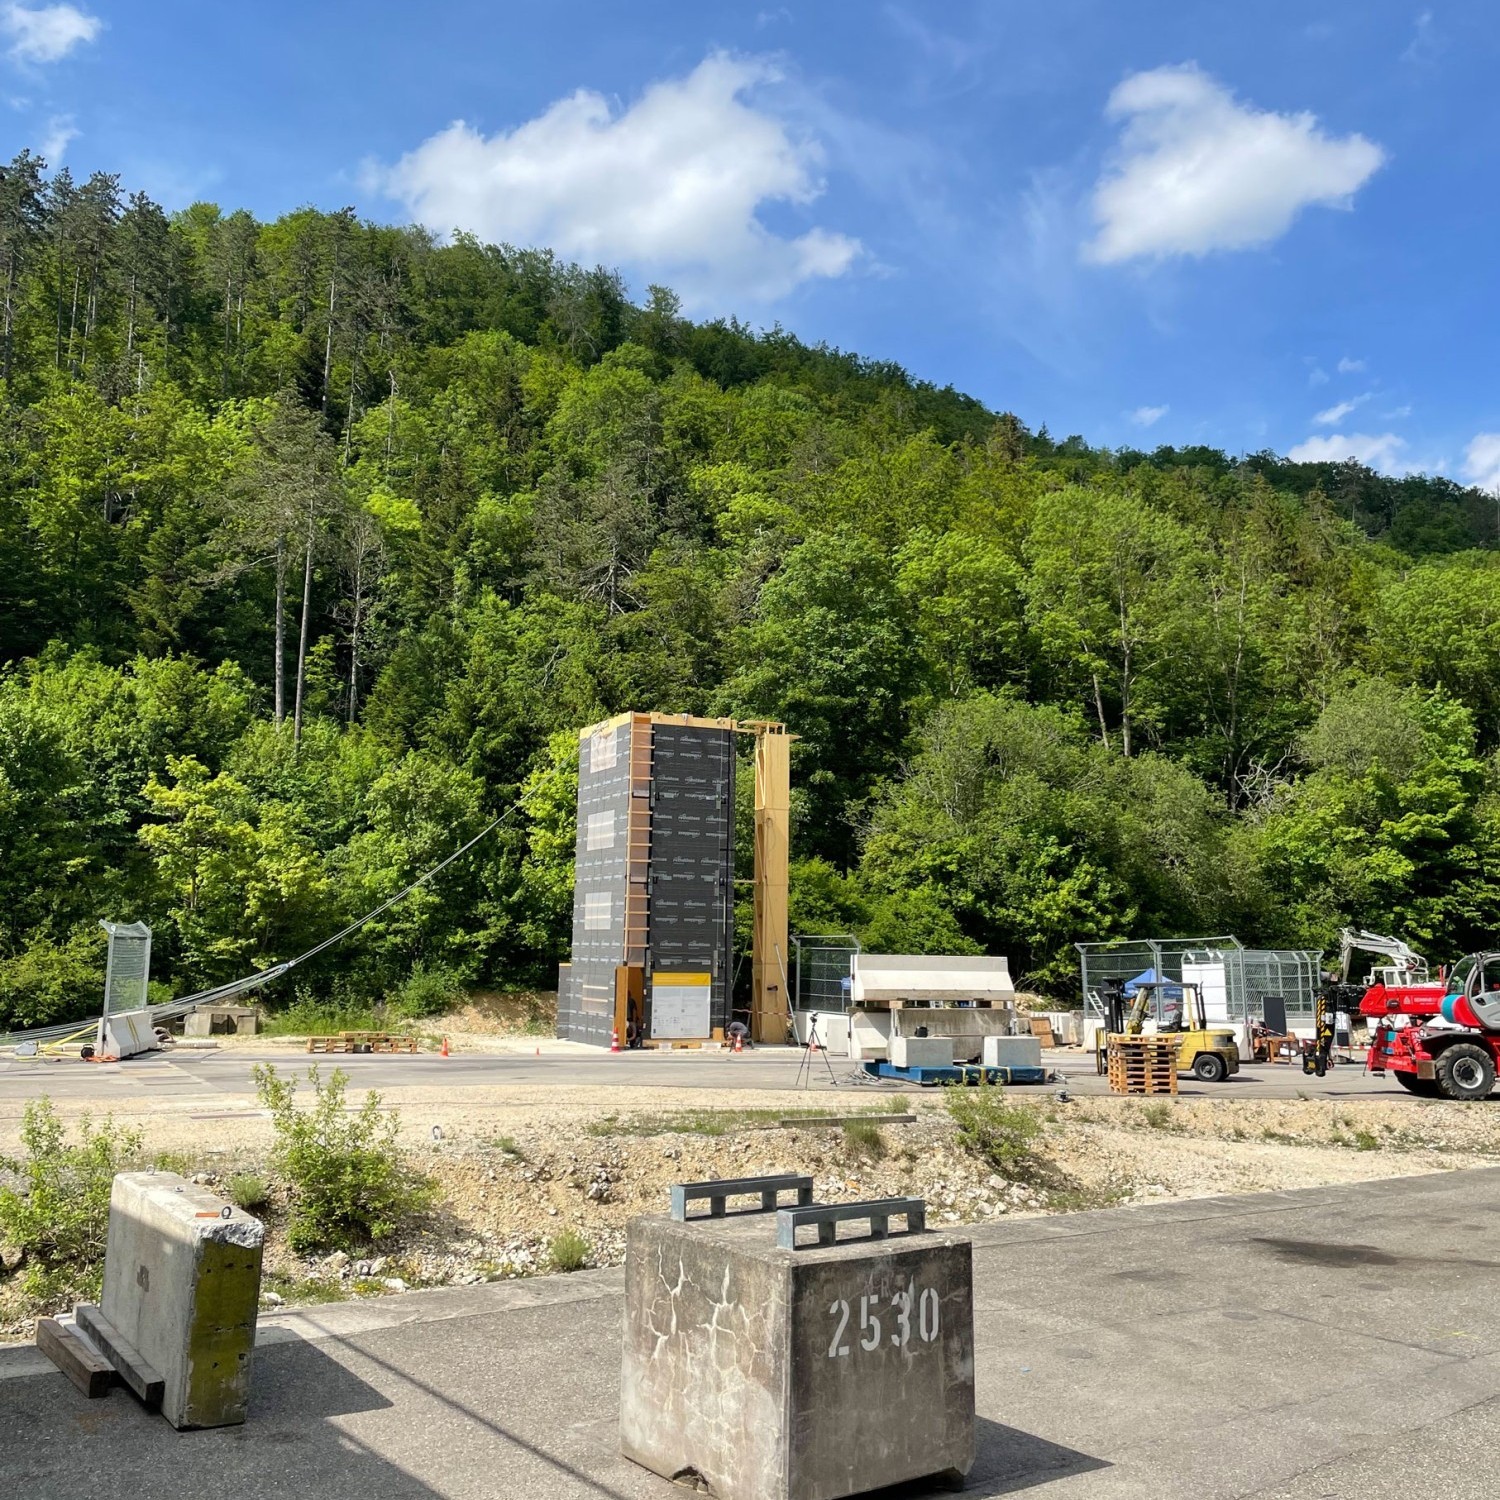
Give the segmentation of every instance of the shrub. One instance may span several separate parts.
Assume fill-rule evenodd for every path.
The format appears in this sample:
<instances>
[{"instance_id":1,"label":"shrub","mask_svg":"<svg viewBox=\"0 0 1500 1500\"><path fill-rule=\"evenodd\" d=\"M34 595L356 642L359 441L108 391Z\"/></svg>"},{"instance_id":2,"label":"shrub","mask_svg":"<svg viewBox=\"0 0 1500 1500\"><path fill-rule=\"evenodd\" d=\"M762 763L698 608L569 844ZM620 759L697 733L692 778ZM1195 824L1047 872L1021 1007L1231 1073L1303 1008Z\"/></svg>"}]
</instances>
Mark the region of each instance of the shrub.
<instances>
[{"instance_id":1,"label":"shrub","mask_svg":"<svg viewBox=\"0 0 1500 1500\"><path fill-rule=\"evenodd\" d=\"M229 1184L229 1196L232 1202L245 1211L251 1212L265 1206L269 1201L269 1188L264 1178L254 1173L238 1173L231 1178Z\"/></svg>"},{"instance_id":2,"label":"shrub","mask_svg":"<svg viewBox=\"0 0 1500 1500\"><path fill-rule=\"evenodd\" d=\"M18 954L0 960L0 1029L32 1027L97 1014L105 973L105 937L96 927L77 930L60 943L40 935Z\"/></svg>"},{"instance_id":3,"label":"shrub","mask_svg":"<svg viewBox=\"0 0 1500 1500\"><path fill-rule=\"evenodd\" d=\"M555 1235L549 1243L547 1259L553 1270L566 1273L583 1268L586 1264L591 1248L587 1239L575 1229L567 1228Z\"/></svg>"},{"instance_id":4,"label":"shrub","mask_svg":"<svg viewBox=\"0 0 1500 1500\"><path fill-rule=\"evenodd\" d=\"M0 1186L0 1237L18 1253L22 1288L30 1298L66 1300L67 1296L96 1297L101 1285L112 1179L141 1150L140 1134L115 1127L109 1118L96 1128L86 1116L79 1121L79 1141L71 1145L49 1098L27 1103L19 1136L25 1153L20 1159L0 1158L0 1166L20 1179L18 1186Z\"/></svg>"},{"instance_id":5,"label":"shrub","mask_svg":"<svg viewBox=\"0 0 1500 1500\"><path fill-rule=\"evenodd\" d=\"M337 1069L324 1084L315 1065L307 1071L314 1098L308 1111L296 1108L297 1081L280 1077L272 1065L260 1064L253 1072L260 1103L272 1113L275 1138L271 1164L290 1190L289 1246L298 1253L326 1249L353 1249L389 1236L430 1200L431 1185L409 1169L397 1145L399 1117L381 1112L379 1095L371 1090L358 1110L345 1112L346 1074Z\"/></svg>"},{"instance_id":6,"label":"shrub","mask_svg":"<svg viewBox=\"0 0 1500 1500\"><path fill-rule=\"evenodd\" d=\"M844 1119L842 1126L845 1143L852 1149L861 1151L878 1160L886 1155L886 1143L878 1124L870 1117Z\"/></svg>"},{"instance_id":7,"label":"shrub","mask_svg":"<svg viewBox=\"0 0 1500 1500\"><path fill-rule=\"evenodd\" d=\"M1143 1106L1142 1117L1147 1126L1154 1129L1170 1129L1173 1125L1172 1107L1163 1101L1154 1101Z\"/></svg>"},{"instance_id":8,"label":"shrub","mask_svg":"<svg viewBox=\"0 0 1500 1500\"><path fill-rule=\"evenodd\" d=\"M1043 1128L1035 1113L1024 1105L1012 1105L1005 1102L1001 1086L985 1084L970 1088L954 1088L947 1093L947 1107L961 1145L982 1159L1001 1175L1011 1180L1022 1181L1035 1178L1043 1168L1034 1146Z\"/></svg>"},{"instance_id":9,"label":"shrub","mask_svg":"<svg viewBox=\"0 0 1500 1500\"><path fill-rule=\"evenodd\" d=\"M428 964L419 961L413 968L412 972L391 997L390 1007L403 1018L418 1018L444 1013L463 1003L467 993L461 976L457 971L440 964Z\"/></svg>"}]
</instances>

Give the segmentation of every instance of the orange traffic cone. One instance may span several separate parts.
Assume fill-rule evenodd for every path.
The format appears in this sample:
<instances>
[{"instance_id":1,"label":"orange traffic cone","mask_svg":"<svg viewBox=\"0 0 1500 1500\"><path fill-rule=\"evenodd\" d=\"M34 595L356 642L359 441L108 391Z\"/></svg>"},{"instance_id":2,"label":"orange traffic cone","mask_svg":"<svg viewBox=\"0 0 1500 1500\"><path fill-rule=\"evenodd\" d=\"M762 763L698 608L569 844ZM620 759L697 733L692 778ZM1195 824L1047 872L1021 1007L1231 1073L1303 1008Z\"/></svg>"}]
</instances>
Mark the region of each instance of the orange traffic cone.
<instances>
[{"instance_id":1,"label":"orange traffic cone","mask_svg":"<svg viewBox=\"0 0 1500 1500\"><path fill-rule=\"evenodd\" d=\"M737 1054L742 1053L743 1049L743 1041L742 1036L739 1032L735 1032L733 1040L733 1052Z\"/></svg>"},{"instance_id":2,"label":"orange traffic cone","mask_svg":"<svg viewBox=\"0 0 1500 1500\"><path fill-rule=\"evenodd\" d=\"M618 1028L612 1029L610 1049L611 1053L618 1053L622 1050L620 1046Z\"/></svg>"},{"instance_id":3,"label":"orange traffic cone","mask_svg":"<svg viewBox=\"0 0 1500 1500\"><path fill-rule=\"evenodd\" d=\"M448 1039L445 1035L442 1039L440 1055L445 1058L450 1055L450 1051Z\"/></svg>"}]
</instances>

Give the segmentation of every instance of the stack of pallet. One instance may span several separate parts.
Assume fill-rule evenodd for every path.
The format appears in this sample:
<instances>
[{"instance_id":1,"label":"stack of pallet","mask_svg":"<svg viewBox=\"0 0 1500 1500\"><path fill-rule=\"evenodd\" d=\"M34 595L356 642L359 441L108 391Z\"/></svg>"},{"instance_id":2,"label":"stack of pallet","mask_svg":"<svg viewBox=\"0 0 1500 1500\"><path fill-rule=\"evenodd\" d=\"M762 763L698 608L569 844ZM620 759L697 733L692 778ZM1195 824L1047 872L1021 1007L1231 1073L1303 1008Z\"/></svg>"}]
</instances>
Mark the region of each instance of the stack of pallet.
<instances>
[{"instance_id":1,"label":"stack of pallet","mask_svg":"<svg viewBox=\"0 0 1500 1500\"><path fill-rule=\"evenodd\" d=\"M1107 1046L1107 1070L1111 1092L1128 1095L1176 1094L1179 1039L1171 1035L1139 1035L1111 1034Z\"/></svg>"},{"instance_id":2,"label":"stack of pallet","mask_svg":"<svg viewBox=\"0 0 1500 1500\"><path fill-rule=\"evenodd\" d=\"M337 1036L309 1037L306 1044L307 1053L357 1054L362 1053L416 1053L418 1049L416 1037L405 1034L394 1034L382 1032L344 1031Z\"/></svg>"}]
</instances>

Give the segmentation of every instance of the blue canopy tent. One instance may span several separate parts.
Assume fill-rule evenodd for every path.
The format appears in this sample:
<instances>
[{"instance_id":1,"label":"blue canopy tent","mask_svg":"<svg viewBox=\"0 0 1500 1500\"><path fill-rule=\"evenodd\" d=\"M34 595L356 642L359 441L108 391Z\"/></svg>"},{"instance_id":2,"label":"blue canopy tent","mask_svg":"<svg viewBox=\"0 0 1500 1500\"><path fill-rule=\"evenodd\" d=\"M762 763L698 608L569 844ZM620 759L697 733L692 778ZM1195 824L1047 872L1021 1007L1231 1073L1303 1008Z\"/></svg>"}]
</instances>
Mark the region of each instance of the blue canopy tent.
<instances>
[{"instance_id":1,"label":"blue canopy tent","mask_svg":"<svg viewBox=\"0 0 1500 1500\"><path fill-rule=\"evenodd\" d=\"M1175 981L1167 980L1163 983L1155 968L1149 968L1124 983L1123 992L1127 999L1133 999L1140 988L1148 986L1158 986L1157 993L1164 1001L1181 1002L1183 998L1183 990L1181 984Z\"/></svg>"}]
</instances>

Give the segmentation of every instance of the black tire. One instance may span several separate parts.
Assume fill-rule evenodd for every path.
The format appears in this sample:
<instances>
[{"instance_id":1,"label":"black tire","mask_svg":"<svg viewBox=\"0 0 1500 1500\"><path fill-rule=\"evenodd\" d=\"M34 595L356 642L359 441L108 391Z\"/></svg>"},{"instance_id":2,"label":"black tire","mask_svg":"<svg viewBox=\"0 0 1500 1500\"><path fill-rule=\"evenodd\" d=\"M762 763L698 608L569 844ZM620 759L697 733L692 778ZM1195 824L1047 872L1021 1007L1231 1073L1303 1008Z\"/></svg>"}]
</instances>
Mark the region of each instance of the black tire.
<instances>
[{"instance_id":1,"label":"black tire","mask_svg":"<svg viewBox=\"0 0 1500 1500\"><path fill-rule=\"evenodd\" d=\"M1194 1060L1192 1070L1195 1077L1203 1082L1214 1083L1223 1081L1227 1074L1227 1067L1223 1058L1215 1053L1200 1053Z\"/></svg>"},{"instance_id":2,"label":"black tire","mask_svg":"<svg viewBox=\"0 0 1500 1500\"><path fill-rule=\"evenodd\" d=\"M1489 1050L1472 1043L1456 1043L1445 1049L1436 1060L1437 1081L1442 1095L1451 1100L1467 1101L1484 1099L1492 1092L1496 1079L1495 1065Z\"/></svg>"},{"instance_id":3,"label":"black tire","mask_svg":"<svg viewBox=\"0 0 1500 1500\"><path fill-rule=\"evenodd\" d=\"M1429 1098L1439 1097L1440 1090L1436 1079L1423 1079L1412 1073L1394 1072L1390 1074L1400 1086L1415 1096Z\"/></svg>"}]
</instances>

